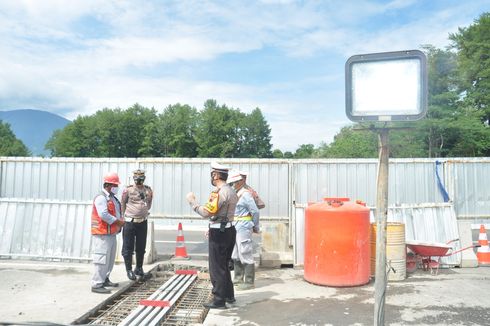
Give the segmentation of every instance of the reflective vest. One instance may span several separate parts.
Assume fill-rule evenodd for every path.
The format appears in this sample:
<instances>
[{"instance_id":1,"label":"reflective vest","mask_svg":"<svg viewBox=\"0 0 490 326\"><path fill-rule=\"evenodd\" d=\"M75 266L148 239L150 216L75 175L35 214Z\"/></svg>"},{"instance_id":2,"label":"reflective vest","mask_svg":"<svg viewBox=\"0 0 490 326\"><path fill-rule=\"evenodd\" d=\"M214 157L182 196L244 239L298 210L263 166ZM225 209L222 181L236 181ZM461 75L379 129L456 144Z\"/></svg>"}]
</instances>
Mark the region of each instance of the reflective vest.
<instances>
[{"instance_id":1,"label":"reflective vest","mask_svg":"<svg viewBox=\"0 0 490 326\"><path fill-rule=\"evenodd\" d=\"M250 215L250 211L247 215L243 216L236 216L234 217L234 221L252 221L253 219L254 218ZM251 195L253 199L253 192L249 189L245 187L240 188L237 193L238 199L239 202L241 198L245 192L247 192L251 194Z\"/></svg>"},{"instance_id":2,"label":"reflective vest","mask_svg":"<svg viewBox=\"0 0 490 326\"><path fill-rule=\"evenodd\" d=\"M94 199L92 212L91 219L91 234L96 235L106 235L115 234L120 231L120 227L114 223L110 225L101 218L98 213L95 204L95 199ZM111 199L106 197L104 193L100 193L107 199L107 207L108 211L111 215L116 216L116 209L115 205ZM118 202L117 198L113 197L117 202Z\"/></svg>"}]
</instances>

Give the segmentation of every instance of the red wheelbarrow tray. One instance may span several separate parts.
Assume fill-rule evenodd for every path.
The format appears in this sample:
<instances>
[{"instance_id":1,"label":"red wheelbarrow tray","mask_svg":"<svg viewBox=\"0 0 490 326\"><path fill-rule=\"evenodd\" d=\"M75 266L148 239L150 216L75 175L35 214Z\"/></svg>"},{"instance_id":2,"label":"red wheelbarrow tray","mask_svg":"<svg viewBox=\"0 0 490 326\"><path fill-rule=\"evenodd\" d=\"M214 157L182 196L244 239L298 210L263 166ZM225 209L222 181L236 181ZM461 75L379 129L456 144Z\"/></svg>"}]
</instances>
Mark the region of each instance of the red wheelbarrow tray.
<instances>
[{"instance_id":1,"label":"red wheelbarrow tray","mask_svg":"<svg viewBox=\"0 0 490 326\"><path fill-rule=\"evenodd\" d=\"M433 256L446 256L448 251L453 248L450 245L442 243L433 243L417 241L406 241L406 245L411 251L420 256L430 257Z\"/></svg>"}]
</instances>

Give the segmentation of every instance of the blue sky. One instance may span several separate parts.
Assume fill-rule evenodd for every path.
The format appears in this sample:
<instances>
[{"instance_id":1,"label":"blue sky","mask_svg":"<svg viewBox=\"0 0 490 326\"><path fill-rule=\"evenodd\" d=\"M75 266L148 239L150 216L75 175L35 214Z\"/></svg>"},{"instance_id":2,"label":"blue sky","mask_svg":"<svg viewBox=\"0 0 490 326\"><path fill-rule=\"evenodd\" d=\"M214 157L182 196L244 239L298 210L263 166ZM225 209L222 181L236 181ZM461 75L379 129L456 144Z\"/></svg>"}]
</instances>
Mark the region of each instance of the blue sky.
<instances>
[{"instance_id":1,"label":"blue sky","mask_svg":"<svg viewBox=\"0 0 490 326\"><path fill-rule=\"evenodd\" d=\"M345 114L344 99L344 66L347 59L356 54L418 49L425 43L444 48L449 45L448 35L471 24L482 13L490 10L490 2L486 0L455 1L451 0L337 1L295 1L281 0L245 1L139 1L42 0L18 1L0 0L0 110L34 108L49 111L73 119L80 115L90 115L103 108L126 108L136 103L161 110L170 104L183 103L201 109L206 99L215 99L219 103L248 112L257 107L261 109L271 128L273 148L293 151L301 144L329 143L342 127L350 123Z\"/></svg>"}]
</instances>

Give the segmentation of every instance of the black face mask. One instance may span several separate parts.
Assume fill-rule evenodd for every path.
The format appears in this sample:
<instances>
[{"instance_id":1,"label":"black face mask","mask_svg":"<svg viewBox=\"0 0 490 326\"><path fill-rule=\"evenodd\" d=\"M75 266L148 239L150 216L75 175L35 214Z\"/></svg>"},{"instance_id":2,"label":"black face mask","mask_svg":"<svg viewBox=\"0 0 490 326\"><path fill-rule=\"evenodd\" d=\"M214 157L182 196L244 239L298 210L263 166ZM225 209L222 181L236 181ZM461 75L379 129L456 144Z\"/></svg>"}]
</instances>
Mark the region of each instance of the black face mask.
<instances>
[{"instance_id":1,"label":"black face mask","mask_svg":"<svg viewBox=\"0 0 490 326\"><path fill-rule=\"evenodd\" d=\"M141 176L137 177L133 177L134 180L136 185L142 185L144 183L145 177Z\"/></svg>"},{"instance_id":2,"label":"black face mask","mask_svg":"<svg viewBox=\"0 0 490 326\"><path fill-rule=\"evenodd\" d=\"M214 180L214 172L215 174L214 170L212 173L211 171L210 178L211 183L214 187L214 182L213 184Z\"/></svg>"}]
</instances>

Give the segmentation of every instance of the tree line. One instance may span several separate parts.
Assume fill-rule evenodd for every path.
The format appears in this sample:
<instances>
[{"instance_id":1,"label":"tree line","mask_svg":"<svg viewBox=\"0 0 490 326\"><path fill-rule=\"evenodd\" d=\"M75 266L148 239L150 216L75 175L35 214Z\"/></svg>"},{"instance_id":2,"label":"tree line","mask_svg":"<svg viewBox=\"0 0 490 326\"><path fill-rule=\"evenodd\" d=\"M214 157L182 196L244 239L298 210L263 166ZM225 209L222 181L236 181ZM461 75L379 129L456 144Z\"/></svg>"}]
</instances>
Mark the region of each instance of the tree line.
<instances>
[{"instance_id":1,"label":"tree line","mask_svg":"<svg viewBox=\"0 0 490 326\"><path fill-rule=\"evenodd\" d=\"M78 157L238 157L272 158L270 128L259 108L254 109L251 113L247 114L225 105L220 105L214 100L207 100L201 111L187 105L176 104L168 106L160 114L153 108L148 108L136 104L125 110L105 108L90 116L79 116L63 129L56 131L46 145L46 149L50 150L53 156Z\"/></svg>"},{"instance_id":2,"label":"tree line","mask_svg":"<svg viewBox=\"0 0 490 326\"><path fill-rule=\"evenodd\" d=\"M77 157L202 157L283 158L375 158L378 154L377 135L370 124L358 123L344 127L335 136L330 145L324 142L317 146L310 144L302 144L293 152L272 151L270 128L259 107L248 114L224 104L220 105L214 100L208 100L201 111L188 105L177 104L166 107L162 112L136 104L126 109L103 109L90 116L79 116L63 129L56 131L46 145L52 156ZM390 132L390 157L475 157L490 156L490 13L484 13L468 27L459 28L457 32L449 35L450 45L443 50L427 44L421 47L428 57L429 92L427 116L423 120L407 123L390 123L394 127L401 127ZM31 153L12 133L9 125L0 121L0 156L27 156Z\"/></svg>"}]
</instances>

